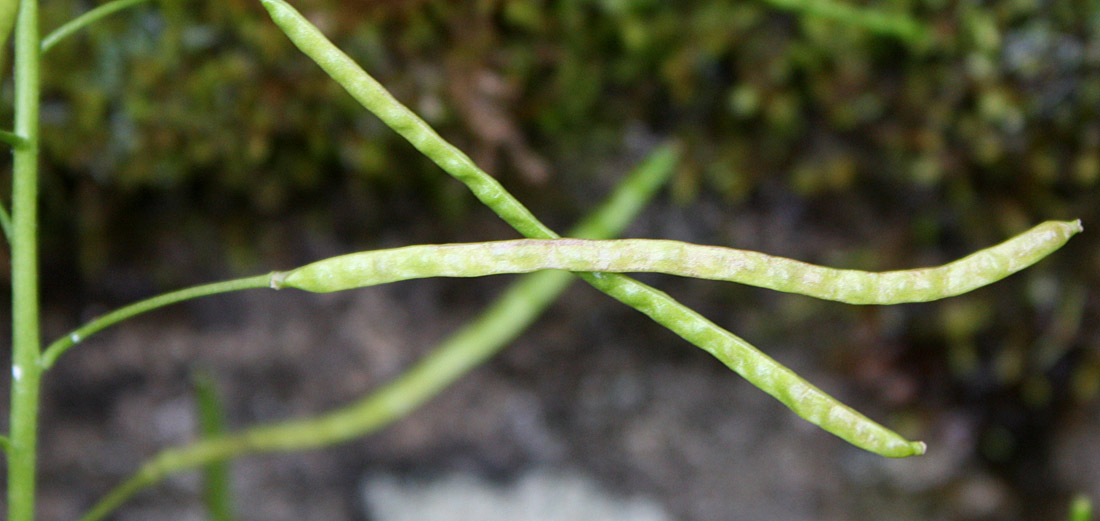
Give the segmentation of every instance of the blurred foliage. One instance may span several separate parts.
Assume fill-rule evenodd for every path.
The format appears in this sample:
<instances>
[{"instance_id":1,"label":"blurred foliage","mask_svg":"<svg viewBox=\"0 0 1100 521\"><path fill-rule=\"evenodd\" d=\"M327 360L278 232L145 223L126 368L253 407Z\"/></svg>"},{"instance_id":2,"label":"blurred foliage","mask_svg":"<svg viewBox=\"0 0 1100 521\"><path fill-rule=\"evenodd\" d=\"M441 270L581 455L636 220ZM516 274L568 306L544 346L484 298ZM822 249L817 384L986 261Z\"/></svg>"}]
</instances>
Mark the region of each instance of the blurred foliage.
<instances>
[{"instance_id":1,"label":"blurred foliage","mask_svg":"<svg viewBox=\"0 0 1100 521\"><path fill-rule=\"evenodd\" d=\"M933 192L957 201L957 218L989 220L966 207L991 191L1005 196L1000 228L1021 228L1036 216L1076 216L1065 195L1100 183L1100 27L1094 3L1082 0L987 2L881 1L874 7L914 16L933 29L935 42L919 50L841 23L779 11L762 2L612 0L584 1L485 0L461 3L410 1L361 2L310 1L300 5L322 28L402 98L491 171L534 186L546 183L551 159L558 175L595 176L587 158L618 148L633 126L688 139L696 161L677 186L684 202L702 190L714 190L739 203L774 181L804 199L853 190L879 189L889 204ZM251 0L202 3L164 0L106 20L58 47L48 57L45 155L57 171L119 191L202 186L261 211L275 211L337 177L354 176L367 186L409 183L410 170L425 163L343 94L292 47ZM43 5L46 26L56 25L88 8L84 2L61 0ZM1007 235L999 228L982 239Z\"/></svg>"},{"instance_id":2,"label":"blurred foliage","mask_svg":"<svg viewBox=\"0 0 1100 521\"><path fill-rule=\"evenodd\" d=\"M857 4L918 19L932 37L919 47L839 22L776 9L770 2L620 0L338 1L303 0L295 5L402 100L538 210L550 222L575 214L569 187L606 186L599 180L633 136L676 135L687 145L689 159L674 185L674 198L684 206L713 197L738 210L779 202L796 223L814 223L818 231L877 238L864 248L801 257L838 265L900 267L929 264L987 246L1044 219L1083 218L1087 232L1053 259L998 288L950 301L907 326L909 350L894 361L925 368L926 397L940 392L945 403L978 402L988 409L980 450L991 461L1005 461L1028 444L1054 404L1096 402L1100 369L1095 330L1098 253L1090 231L1100 219L1100 8L1093 0L871 0ZM100 23L57 47L46 58L44 114L47 203L76 229L47 221L66 247L76 238L79 272L94 280L116 255L105 251L149 222L205 243L212 223L234 259L257 258L255 220L229 217L240 213L274 218L338 192L362 231L380 231L389 221L427 210L433 219L462 221L471 199L357 105L284 38L253 0L202 2L160 0ZM84 1L56 0L42 4L47 30L92 7ZM416 192L422 208L387 218L373 207L381 196ZM348 216L330 208L308 222L307 234ZM927 363L928 353L940 353L947 363ZM942 256L914 257L914 251L940 251ZM180 217L187 208L209 217ZM127 246L141 252L143 238Z\"/></svg>"}]
</instances>

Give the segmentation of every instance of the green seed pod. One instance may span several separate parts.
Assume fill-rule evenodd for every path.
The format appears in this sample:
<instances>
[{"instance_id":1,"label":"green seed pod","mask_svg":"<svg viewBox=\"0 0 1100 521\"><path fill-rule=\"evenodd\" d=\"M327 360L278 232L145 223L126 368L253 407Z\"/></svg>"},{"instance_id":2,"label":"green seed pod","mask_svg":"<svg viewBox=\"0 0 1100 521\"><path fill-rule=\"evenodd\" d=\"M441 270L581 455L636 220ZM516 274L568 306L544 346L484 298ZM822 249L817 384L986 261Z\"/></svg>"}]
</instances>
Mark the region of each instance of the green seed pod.
<instances>
[{"instance_id":1,"label":"green seed pod","mask_svg":"<svg viewBox=\"0 0 1100 521\"><path fill-rule=\"evenodd\" d=\"M890 457L903 457L924 453L924 444L910 442L837 402L749 344L658 290L617 273L575 272L580 278L623 303L633 307L713 356L804 418L858 447ZM555 239L559 236L539 221L493 178L478 168L467 156L443 139L326 38L321 32L284 0L261 0L276 24L304 52L365 107L453 177L466 184L474 195L520 233L533 239ZM757 258L756 267L765 266L763 273L745 277L745 282L783 290L807 285L831 288L822 298L848 298L861 303L874 303L859 286L869 280L860 273L836 275L842 283L832 286L812 282L815 277L847 270L814 271L822 268L765 256ZM312 291L331 291L388 281L374 274L356 273L356 260L340 265L308 266L292 272L270 274L271 287L295 286ZM460 266L455 268L431 266L431 260L423 261L425 252L404 251L420 273L401 273L410 267L398 267L388 280L435 275L473 276L477 274ZM932 285L951 288L933 274L908 278L903 273L898 280L885 279L880 283L888 294L896 284ZM1013 262L1025 265L1036 261L1042 254L1030 259L1027 244L1008 249ZM986 284L1014 271L983 270ZM1051 251L1061 244L1034 235L1029 239ZM539 268L526 261L516 264L524 271L555 268L548 265ZM503 267L483 274L508 272ZM854 289L833 290L850 283ZM965 291L965 281L953 290ZM903 287L901 293L919 293ZM955 275L968 275L961 268ZM792 275L802 276L801 284ZM459 263L470 261L459 256ZM938 290L945 297L950 292Z\"/></svg>"},{"instance_id":2,"label":"green seed pod","mask_svg":"<svg viewBox=\"0 0 1100 521\"><path fill-rule=\"evenodd\" d=\"M1066 222L1048 221L1003 243L939 267L885 272L834 269L749 251L664 240L629 239L600 241L575 239L517 240L464 244L422 245L357 253L327 259L272 277L273 287L291 287L314 292L331 292L410 279L432 277L475 277L552 269L585 272L653 272L740 283L853 304L889 304L930 301L964 293L1001 279L1031 265L1057 249L1082 228L1079 221Z\"/></svg>"}]
</instances>

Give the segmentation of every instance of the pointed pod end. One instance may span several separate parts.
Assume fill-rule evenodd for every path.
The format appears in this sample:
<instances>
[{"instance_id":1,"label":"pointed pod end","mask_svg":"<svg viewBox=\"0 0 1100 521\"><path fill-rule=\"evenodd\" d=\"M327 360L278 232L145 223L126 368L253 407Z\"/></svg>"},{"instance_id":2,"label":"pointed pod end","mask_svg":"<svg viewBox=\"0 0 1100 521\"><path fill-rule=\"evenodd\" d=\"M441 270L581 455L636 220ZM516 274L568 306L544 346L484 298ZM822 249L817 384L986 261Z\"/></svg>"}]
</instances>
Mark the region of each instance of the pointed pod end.
<instances>
[{"instance_id":1,"label":"pointed pod end","mask_svg":"<svg viewBox=\"0 0 1100 521\"><path fill-rule=\"evenodd\" d=\"M1059 236L1062 237L1062 242L1064 243L1077 234L1083 232L1083 225L1080 219L1069 221L1051 221L1050 224L1056 229Z\"/></svg>"},{"instance_id":2,"label":"pointed pod end","mask_svg":"<svg viewBox=\"0 0 1100 521\"><path fill-rule=\"evenodd\" d=\"M1041 230L1053 231L1063 238L1063 242L1083 231L1083 225L1080 219L1075 220L1059 221L1052 220L1045 222L1035 227L1034 230Z\"/></svg>"},{"instance_id":3,"label":"pointed pod end","mask_svg":"<svg viewBox=\"0 0 1100 521\"><path fill-rule=\"evenodd\" d=\"M890 449L878 452L880 455L891 458L904 458L923 455L927 452L927 443L920 441L902 441L904 442L894 444Z\"/></svg>"}]
</instances>

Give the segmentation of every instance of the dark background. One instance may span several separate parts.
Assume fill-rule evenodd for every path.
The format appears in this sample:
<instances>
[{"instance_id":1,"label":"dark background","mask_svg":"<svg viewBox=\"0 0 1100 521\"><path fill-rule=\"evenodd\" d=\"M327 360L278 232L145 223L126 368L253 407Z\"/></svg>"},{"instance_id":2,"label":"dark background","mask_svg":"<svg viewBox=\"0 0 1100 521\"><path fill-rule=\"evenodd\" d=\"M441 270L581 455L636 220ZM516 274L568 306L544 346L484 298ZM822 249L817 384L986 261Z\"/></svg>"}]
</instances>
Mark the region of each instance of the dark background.
<instances>
[{"instance_id":1,"label":"dark background","mask_svg":"<svg viewBox=\"0 0 1100 521\"><path fill-rule=\"evenodd\" d=\"M894 269L938 264L991 245L1046 219L1082 219L1086 232L1032 269L970 294L931 304L857 308L728 284L655 276L643 277L858 409L930 447L927 456L894 462L863 453L802 421L696 348L583 284L573 288L518 342L423 409L379 434L326 450L249 458L234 464L238 506L244 519L365 519L358 489L366 475L394 475L417 482L459 471L506 484L533 469L566 469L584 474L615 494L653 497L678 519L1059 519L1075 492L1100 498L1100 364L1096 225L1100 175L1100 8L1095 1L876 1L867 5L914 17L934 34L930 45L916 46L850 26L778 10L763 2L486 0L477 2L393 1L301 1L296 6L403 101L495 176L551 226L562 231L600 201L635 161L663 139L679 140L685 158L670 184L625 235L735 246L838 267ZM287 268L337 253L399 245L516 238L491 212L359 106L284 38L256 1L162 1L118 14L61 44L44 58L41 230L46 341L93 316L138 299L187 285ZM159 449L194 439L191 374L207 370L224 394L232 428L327 411L384 384L489 303L510 278L416 281L334 295L255 292L216 297L154 312L105 332L67 354L47 377L42 419L42 519L72 519ZM194 519L201 514L194 476L172 479L126 504L117 519ZM94 5L54 0L42 4L44 32Z\"/></svg>"}]
</instances>

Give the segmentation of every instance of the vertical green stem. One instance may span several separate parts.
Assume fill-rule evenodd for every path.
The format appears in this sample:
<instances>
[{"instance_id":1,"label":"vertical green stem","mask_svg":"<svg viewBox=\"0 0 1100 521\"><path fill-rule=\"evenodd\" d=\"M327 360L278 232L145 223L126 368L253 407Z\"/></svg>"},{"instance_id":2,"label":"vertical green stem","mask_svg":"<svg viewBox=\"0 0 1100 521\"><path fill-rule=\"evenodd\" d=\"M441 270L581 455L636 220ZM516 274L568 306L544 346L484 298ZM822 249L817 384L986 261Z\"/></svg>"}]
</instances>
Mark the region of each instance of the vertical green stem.
<instances>
[{"instance_id":1,"label":"vertical green stem","mask_svg":"<svg viewBox=\"0 0 1100 521\"><path fill-rule=\"evenodd\" d=\"M12 375L10 451L8 457L8 521L33 521L35 506L36 456L36 437L39 393L40 367L38 361L40 354L36 228L37 224L37 175L39 96L39 44L36 0L20 0L15 33L15 101L15 133L26 140L26 145L14 149L11 259L13 307Z\"/></svg>"},{"instance_id":2,"label":"vertical green stem","mask_svg":"<svg viewBox=\"0 0 1100 521\"><path fill-rule=\"evenodd\" d=\"M213 377L205 371L199 371L191 377L196 400L198 421L202 438L208 439L226 436L226 415L222 400ZM226 460L207 463L203 469L203 502L206 508L207 517L211 521L232 521L236 519L234 513L229 465Z\"/></svg>"}]
</instances>

